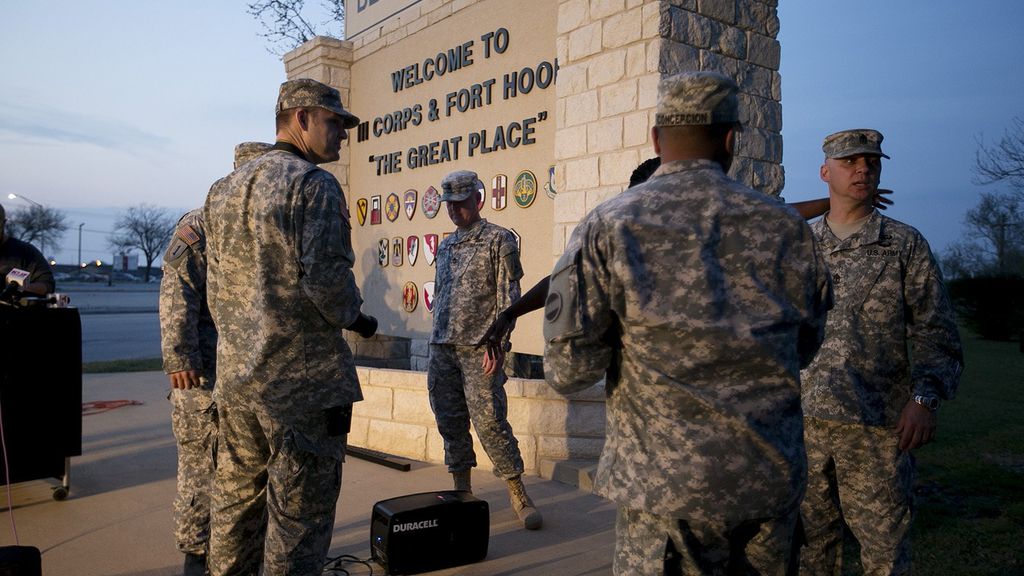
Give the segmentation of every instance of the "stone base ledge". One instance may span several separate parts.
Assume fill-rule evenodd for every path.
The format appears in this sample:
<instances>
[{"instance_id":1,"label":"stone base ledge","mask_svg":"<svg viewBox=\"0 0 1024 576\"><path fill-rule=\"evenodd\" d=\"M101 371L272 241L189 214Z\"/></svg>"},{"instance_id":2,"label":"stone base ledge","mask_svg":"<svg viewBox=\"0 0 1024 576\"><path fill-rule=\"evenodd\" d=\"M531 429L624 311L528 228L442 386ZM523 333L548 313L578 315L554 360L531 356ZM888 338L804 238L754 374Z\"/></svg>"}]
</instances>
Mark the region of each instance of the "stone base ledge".
<instances>
[{"instance_id":1,"label":"stone base ledge","mask_svg":"<svg viewBox=\"0 0 1024 576\"><path fill-rule=\"evenodd\" d=\"M550 477L545 471L546 462L597 460L603 447L605 424L605 400L603 383L582 392L567 396L556 393L542 380L511 378L506 384L509 407L509 421L518 440L526 473ZM444 462L443 442L437 430L428 398L425 372L359 366L357 372L365 399L355 404L349 441L351 445L404 458L439 464ZM492 470L493 466L473 431L474 448L480 469ZM589 484L577 480L573 485L584 486Z\"/></svg>"}]
</instances>

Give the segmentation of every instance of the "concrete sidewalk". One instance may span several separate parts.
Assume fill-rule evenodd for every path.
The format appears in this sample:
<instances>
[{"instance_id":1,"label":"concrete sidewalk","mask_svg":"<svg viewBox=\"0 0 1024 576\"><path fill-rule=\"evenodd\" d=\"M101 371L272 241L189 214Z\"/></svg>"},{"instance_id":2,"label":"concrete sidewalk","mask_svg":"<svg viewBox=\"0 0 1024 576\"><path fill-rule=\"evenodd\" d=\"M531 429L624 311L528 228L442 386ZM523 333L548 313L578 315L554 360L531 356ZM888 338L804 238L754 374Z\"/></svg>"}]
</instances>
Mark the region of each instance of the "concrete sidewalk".
<instances>
[{"instance_id":1,"label":"concrete sidewalk","mask_svg":"<svg viewBox=\"0 0 1024 576\"><path fill-rule=\"evenodd\" d=\"M173 546L171 504L175 487L176 449L171 430L166 376L159 372L83 375L83 402L130 400L142 402L83 417L83 456L72 458L69 497L63 501L53 501L50 488L60 484L56 479L30 481L10 486L11 507L4 497L0 506L0 546L14 545L13 522L20 544L39 548L43 555L43 575L108 576L167 576L179 574L183 557ZM531 476L526 479L532 497L545 518L544 529L532 533L521 529L511 510L504 484L487 471L474 473L474 493L489 503L491 515L489 549L484 562L430 573L437 575L493 576L502 575L565 576L610 574L614 539L615 508L609 502L568 485ZM350 457L345 465L343 487L337 513L330 556L349 554L366 560L370 557L369 536L371 511L375 502L402 495L450 488L450 478L443 466L414 462L407 473ZM369 568L356 564L343 565L353 575L372 574ZM371 564L375 576L385 573L379 565Z\"/></svg>"}]
</instances>

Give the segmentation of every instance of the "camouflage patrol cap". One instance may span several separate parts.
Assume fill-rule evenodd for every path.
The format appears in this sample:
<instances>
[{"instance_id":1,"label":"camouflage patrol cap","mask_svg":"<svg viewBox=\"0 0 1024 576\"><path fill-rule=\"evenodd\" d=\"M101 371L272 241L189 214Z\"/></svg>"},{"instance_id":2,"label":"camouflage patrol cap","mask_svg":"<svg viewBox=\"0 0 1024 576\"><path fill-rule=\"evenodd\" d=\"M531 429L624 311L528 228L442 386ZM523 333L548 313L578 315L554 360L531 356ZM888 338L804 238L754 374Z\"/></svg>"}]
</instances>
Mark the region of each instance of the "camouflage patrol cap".
<instances>
[{"instance_id":1,"label":"camouflage patrol cap","mask_svg":"<svg viewBox=\"0 0 1024 576\"><path fill-rule=\"evenodd\" d=\"M860 154L877 155L888 159L891 158L882 152L880 145L884 137L880 132L870 129L852 129L837 132L828 136L824 139L822 148L826 158L844 158Z\"/></svg>"},{"instance_id":2,"label":"camouflage patrol cap","mask_svg":"<svg viewBox=\"0 0 1024 576\"><path fill-rule=\"evenodd\" d=\"M325 109L342 117L345 128L353 128L359 124L359 118L344 109L338 90L315 80L303 78L302 79L290 80L281 84L276 110L278 112L292 108L305 107L317 107Z\"/></svg>"},{"instance_id":3,"label":"camouflage patrol cap","mask_svg":"<svg viewBox=\"0 0 1024 576\"><path fill-rule=\"evenodd\" d=\"M237 145L234 150L234 166L236 169L246 163L260 156L273 149L273 145L265 142L244 142Z\"/></svg>"},{"instance_id":4,"label":"camouflage patrol cap","mask_svg":"<svg viewBox=\"0 0 1024 576\"><path fill-rule=\"evenodd\" d=\"M655 126L673 126L696 125L727 124L739 121L738 102L738 86L732 79L720 73L704 71L706 72L684 72L663 78L659 83L658 98L655 122Z\"/></svg>"},{"instance_id":5,"label":"camouflage patrol cap","mask_svg":"<svg viewBox=\"0 0 1024 576\"><path fill-rule=\"evenodd\" d=\"M475 172L464 170L450 172L442 181L442 187L443 191L441 197L441 202L456 202L464 200L469 197L475 192L477 193L482 192L485 188L482 182Z\"/></svg>"}]
</instances>

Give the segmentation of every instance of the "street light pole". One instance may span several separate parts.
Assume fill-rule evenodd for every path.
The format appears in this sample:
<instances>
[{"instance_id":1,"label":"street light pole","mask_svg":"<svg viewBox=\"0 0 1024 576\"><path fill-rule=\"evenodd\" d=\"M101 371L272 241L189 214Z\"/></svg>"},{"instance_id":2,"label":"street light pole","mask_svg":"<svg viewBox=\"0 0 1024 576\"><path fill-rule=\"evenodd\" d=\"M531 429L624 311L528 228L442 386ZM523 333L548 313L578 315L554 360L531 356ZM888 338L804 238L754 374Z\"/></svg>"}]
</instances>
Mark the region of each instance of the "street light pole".
<instances>
[{"instance_id":1,"label":"street light pole","mask_svg":"<svg viewBox=\"0 0 1024 576\"><path fill-rule=\"evenodd\" d=\"M41 208L43 207L43 205L23 195L19 195L14 193L8 193L8 199L20 199L30 203Z\"/></svg>"},{"instance_id":2,"label":"street light pole","mask_svg":"<svg viewBox=\"0 0 1024 576\"><path fill-rule=\"evenodd\" d=\"M81 255L81 249L82 227L84 226L84 222L78 226L78 259L76 263L76 268L80 266L82 262Z\"/></svg>"}]
</instances>

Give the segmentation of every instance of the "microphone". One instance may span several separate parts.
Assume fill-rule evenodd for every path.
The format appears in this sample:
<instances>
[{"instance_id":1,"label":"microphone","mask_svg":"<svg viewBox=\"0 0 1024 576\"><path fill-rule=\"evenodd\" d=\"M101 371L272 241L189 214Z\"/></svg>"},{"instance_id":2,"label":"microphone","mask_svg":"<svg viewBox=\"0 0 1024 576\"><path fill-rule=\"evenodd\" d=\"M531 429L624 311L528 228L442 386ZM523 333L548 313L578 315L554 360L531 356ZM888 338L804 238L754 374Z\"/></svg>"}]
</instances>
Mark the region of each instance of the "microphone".
<instances>
[{"instance_id":1,"label":"microphone","mask_svg":"<svg viewBox=\"0 0 1024 576\"><path fill-rule=\"evenodd\" d=\"M6 281L8 285L13 284L17 284L19 288L23 288L30 275L28 272L18 268L12 268L6 276Z\"/></svg>"},{"instance_id":2,"label":"microphone","mask_svg":"<svg viewBox=\"0 0 1024 576\"><path fill-rule=\"evenodd\" d=\"M0 292L0 301L13 303L24 286L29 276L29 272L16 268L12 268L6 276L5 286L2 292Z\"/></svg>"}]
</instances>

